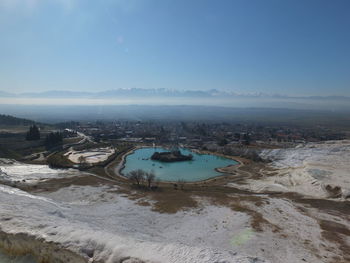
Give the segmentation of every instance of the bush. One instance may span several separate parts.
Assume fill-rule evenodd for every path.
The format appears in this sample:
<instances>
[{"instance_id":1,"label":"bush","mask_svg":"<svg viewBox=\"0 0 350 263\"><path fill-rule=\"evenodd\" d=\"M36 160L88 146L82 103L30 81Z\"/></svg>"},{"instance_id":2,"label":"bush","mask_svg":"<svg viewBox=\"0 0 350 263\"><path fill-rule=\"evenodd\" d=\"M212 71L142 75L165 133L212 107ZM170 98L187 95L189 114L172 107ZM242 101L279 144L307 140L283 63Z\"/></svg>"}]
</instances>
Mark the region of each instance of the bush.
<instances>
[{"instance_id":1,"label":"bush","mask_svg":"<svg viewBox=\"0 0 350 263\"><path fill-rule=\"evenodd\" d=\"M74 164L64 156L62 154L56 153L47 158L47 162L50 167L57 168L71 168Z\"/></svg>"}]
</instances>

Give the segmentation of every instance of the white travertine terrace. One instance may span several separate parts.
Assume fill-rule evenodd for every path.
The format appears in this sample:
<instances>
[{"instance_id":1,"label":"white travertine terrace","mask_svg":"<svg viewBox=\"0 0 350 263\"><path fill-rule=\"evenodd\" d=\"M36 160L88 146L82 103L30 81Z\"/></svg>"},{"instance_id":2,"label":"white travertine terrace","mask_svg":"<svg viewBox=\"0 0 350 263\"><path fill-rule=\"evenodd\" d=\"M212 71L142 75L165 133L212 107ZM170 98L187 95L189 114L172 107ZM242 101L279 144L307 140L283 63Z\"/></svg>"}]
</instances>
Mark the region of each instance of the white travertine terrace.
<instances>
[{"instance_id":1,"label":"white travertine terrace","mask_svg":"<svg viewBox=\"0 0 350 263\"><path fill-rule=\"evenodd\" d=\"M263 159L271 161L268 165L269 169L261 170L261 174L265 177L256 180L248 179L246 184L242 186L234 184L234 186L241 187L260 192L270 191L295 192L305 195L320 198L337 197L341 199L350 197L350 141L344 140L342 141L330 141L318 143L309 143L305 145L301 145L294 148L282 149L264 150L260 155Z\"/></svg>"}]
</instances>

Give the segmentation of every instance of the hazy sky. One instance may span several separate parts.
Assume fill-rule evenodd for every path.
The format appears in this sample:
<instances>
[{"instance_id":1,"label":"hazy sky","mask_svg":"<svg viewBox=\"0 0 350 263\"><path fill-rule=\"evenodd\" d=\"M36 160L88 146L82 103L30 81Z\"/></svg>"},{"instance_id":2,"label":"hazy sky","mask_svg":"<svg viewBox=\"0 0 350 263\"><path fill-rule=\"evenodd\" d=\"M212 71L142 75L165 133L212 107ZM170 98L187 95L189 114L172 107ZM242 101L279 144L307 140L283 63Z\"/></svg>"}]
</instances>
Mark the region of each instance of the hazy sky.
<instances>
[{"instance_id":1,"label":"hazy sky","mask_svg":"<svg viewBox=\"0 0 350 263\"><path fill-rule=\"evenodd\" d=\"M0 0L0 90L11 92L40 91L58 89L84 91L98 91L117 88L128 88L211 89L231 90L242 93L260 92L293 95L350 95L350 0L222 0L218 1L194 0Z\"/></svg>"}]
</instances>

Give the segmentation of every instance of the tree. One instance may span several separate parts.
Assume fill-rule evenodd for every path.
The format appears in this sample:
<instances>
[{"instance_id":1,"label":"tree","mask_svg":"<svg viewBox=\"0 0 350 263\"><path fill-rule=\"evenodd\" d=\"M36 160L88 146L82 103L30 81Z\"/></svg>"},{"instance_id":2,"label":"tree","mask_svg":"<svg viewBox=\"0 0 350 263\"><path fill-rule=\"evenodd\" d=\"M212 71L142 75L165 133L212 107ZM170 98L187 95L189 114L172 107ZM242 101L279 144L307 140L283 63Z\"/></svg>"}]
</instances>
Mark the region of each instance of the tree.
<instances>
[{"instance_id":1,"label":"tree","mask_svg":"<svg viewBox=\"0 0 350 263\"><path fill-rule=\"evenodd\" d=\"M148 185L148 188L151 188L152 184L154 181L156 177L155 178L155 174L152 170L151 172L145 172L145 179Z\"/></svg>"},{"instance_id":2,"label":"tree","mask_svg":"<svg viewBox=\"0 0 350 263\"><path fill-rule=\"evenodd\" d=\"M52 132L46 136L45 143L46 148L48 149L61 145L63 141L63 138L62 133L58 132Z\"/></svg>"},{"instance_id":3,"label":"tree","mask_svg":"<svg viewBox=\"0 0 350 263\"><path fill-rule=\"evenodd\" d=\"M158 188L161 182L159 178L156 178L155 183L156 187Z\"/></svg>"},{"instance_id":4,"label":"tree","mask_svg":"<svg viewBox=\"0 0 350 263\"><path fill-rule=\"evenodd\" d=\"M140 186L143 181L146 181L147 183L147 187L150 188L151 188L153 183L156 179L155 173L153 171L149 172L146 172L140 169L136 170L134 170L128 173L127 175L129 179L133 181L139 186Z\"/></svg>"},{"instance_id":5,"label":"tree","mask_svg":"<svg viewBox=\"0 0 350 263\"><path fill-rule=\"evenodd\" d=\"M185 180L181 179L178 180L178 185L179 185L181 190L184 190Z\"/></svg>"},{"instance_id":6,"label":"tree","mask_svg":"<svg viewBox=\"0 0 350 263\"><path fill-rule=\"evenodd\" d=\"M26 134L26 140L39 140L40 138L40 133L39 128L35 125L31 125L33 126L30 126L29 130Z\"/></svg>"},{"instance_id":7,"label":"tree","mask_svg":"<svg viewBox=\"0 0 350 263\"><path fill-rule=\"evenodd\" d=\"M4 125L33 125L35 123L34 121L20 118L12 117L14 116L0 114L0 123Z\"/></svg>"},{"instance_id":8,"label":"tree","mask_svg":"<svg viewBox=\"0 0 350 263\"><path fill-rule=\"evenodd\" d=\"M128 178L131 180L135 181L138 186L140 186L140 185L144 179L144 176L145 172L140 169L136 170L134 170L128 173Z\"/></svg>"}]
</instances>

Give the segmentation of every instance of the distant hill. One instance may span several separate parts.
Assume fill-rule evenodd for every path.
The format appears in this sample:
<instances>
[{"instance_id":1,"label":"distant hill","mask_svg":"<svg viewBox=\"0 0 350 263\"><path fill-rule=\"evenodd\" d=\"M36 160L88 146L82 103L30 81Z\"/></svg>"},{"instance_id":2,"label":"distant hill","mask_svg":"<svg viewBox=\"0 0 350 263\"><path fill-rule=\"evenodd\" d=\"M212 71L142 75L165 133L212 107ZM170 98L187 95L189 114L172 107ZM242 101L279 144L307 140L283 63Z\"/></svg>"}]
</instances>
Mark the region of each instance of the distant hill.
<instances>
[{"instance_id":1,"label":"distant hill","mask_svg":"<svg viewBox=\"0 0 350 263\"><path fill-rule=\"evenodd\" d=\"M31 125L35 123L35 121L30 120L21 118L13 117L14 116L0 114L0 125L8 125L12 126L23 125Z\"/></svg>"},{"instance_id":2,"label":"distant hill","mask_svg":"<svg viewBox=\"0 0 350 263\"><path fill-rule=\"evenodd\" d=\"M116 98L155 98L153 97L162 98L236 98L240 99L244 98L255 99L261 98L270 99L276 99L297 100L306 101L321 100L350 101L350 96L292 96L280 94L272 94L259 92L251 93L238 93L233 91L216 89L198 90L178 89L156 88L145 89L141 88L118 88L114 89L94 92L88 92L61 90L51 90L40 92L10 93L11 92L0 91L0 98L56 98L87 98L91 99Z\"/></svg>"}]
</instances>

